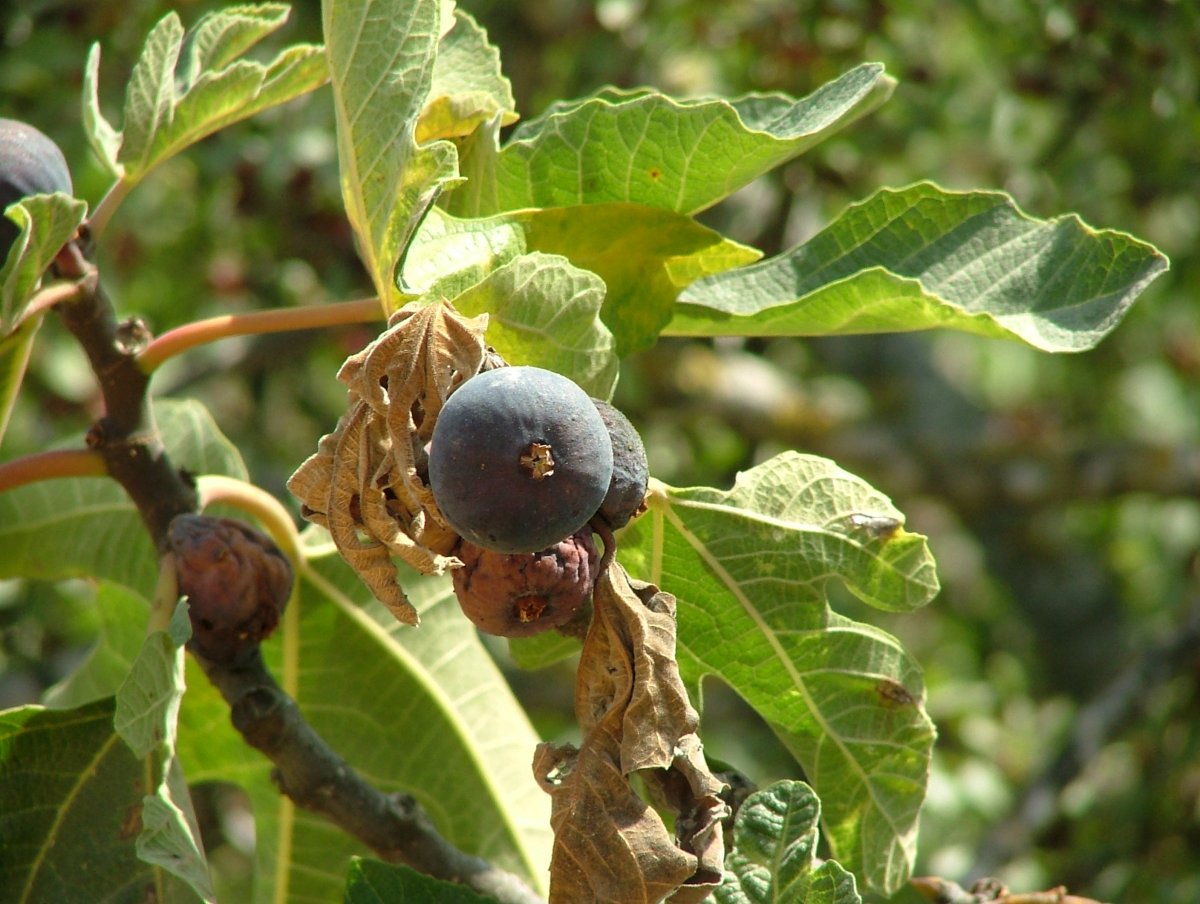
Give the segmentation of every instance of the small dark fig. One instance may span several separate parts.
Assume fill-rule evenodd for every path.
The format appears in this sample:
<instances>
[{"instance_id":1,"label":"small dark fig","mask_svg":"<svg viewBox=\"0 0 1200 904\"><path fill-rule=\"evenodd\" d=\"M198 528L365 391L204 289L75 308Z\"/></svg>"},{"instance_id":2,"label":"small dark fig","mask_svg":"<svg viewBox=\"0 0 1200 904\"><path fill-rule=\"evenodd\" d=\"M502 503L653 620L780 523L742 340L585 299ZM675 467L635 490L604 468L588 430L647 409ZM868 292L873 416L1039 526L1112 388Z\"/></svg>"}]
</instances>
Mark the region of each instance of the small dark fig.
<instances>
[{"instance_id":1,"label":"small dark fig","mask_svg":"<svg viewBox=\"0 0 1200 904\"><path fill-rule=\"evenodd\" d=\"M447 523L465 540L495 552L510 554L540 551L579 531L599 509L612 478L612 444L601 416L584 391L567 377L535 367L515 366L487 370L467 380L449 396L434 427L429 452L429 483L438 506Z\"/></svg>"},{"instance_id":2,"label":"small dark fig","mask_svg":"<svg viewBox=\"0 0 1200 904\"><path fill-rule=\"evenodd\" d=\"M647 457L643 443L636 429L622 412L606 401L592 399L609 433L613 452L613 472L609 488L597 513L613 530L623 527L634 517L645 510L645 498L649 475Z\"/></svg>"},{"instance_id":3,"label":"small dark fig","mask_svg":"<svg viewBox=\"0 0 1200 904\"><path fill-rule=\"evenodd\" d=\"M17 120L0 118L0 265L4 261L19 232L17 225L2 214L10 204L30 195L63 192L69 194L73 192L71 177L65 158L55 142L33 126Z\"/></svg>"},{"instance_id":4,"label":"small dark fig","mask_svg":"<svg viewBox=\"0 0 1200 904\"><path fill-rule=\"evenodd\" d=\"M589 599L596 579L598 556L590 528L585 527L578 533L547 549L535 553L501 554L463 540L457 555L465 564L452 572L454 588L464 614L483 632L504 637L527 637L567 624Z\"/></svg>"},{"instance_id":5,"label":"small dark fig","mask_svg":"<svg viewBox=\"0 0 1200 904\"><path fill-rule=\"evenodd\" d=\"M232 662L251 652L276 628L291 591L293 574L289 561L267 537L244 523L232 519L186 514L175 517L168 527L168 542L175 556L179 593L187 596L193 633L187 647L202 657L217 662Z\"/></svg>"}]
</instances>

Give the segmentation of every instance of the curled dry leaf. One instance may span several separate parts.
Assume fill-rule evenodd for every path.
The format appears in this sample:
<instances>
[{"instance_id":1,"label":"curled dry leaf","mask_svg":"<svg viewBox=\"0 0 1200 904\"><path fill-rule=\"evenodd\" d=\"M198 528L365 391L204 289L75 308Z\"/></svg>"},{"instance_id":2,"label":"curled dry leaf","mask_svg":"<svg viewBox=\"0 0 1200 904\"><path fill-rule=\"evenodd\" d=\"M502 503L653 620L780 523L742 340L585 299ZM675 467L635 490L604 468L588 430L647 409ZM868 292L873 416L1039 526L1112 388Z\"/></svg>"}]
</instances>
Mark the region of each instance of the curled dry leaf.
<instances>
[{"instance_id":1,"label":"curled dry leaf","mask_svg":"<svg viewBox=\"0 0 1200 904\"><path fill-rule=\"evenodd\" d=\"M594 592L594 617L582 650L576 686L576 715L583 733L582 746L541 744L535 754L534 775L552 798L551 820L555 835L551 866L550 904L648 904L669 899L684 904L702 901L721 881L724 855L721 820L729 812L719 795L726 786L707 769L697 732L698 716L688 699L675 662L675 599L652 585L632 581L615 562L602 573ZM630 780L637 775L653 802L676 813L674 838L657 812L635 792Z\"/></svg>"},{"instance_id":2,"label":"curled dry leaf","mask_svg":"<svg viewBox=\"0 0 1200 904\"><path fill-rule=\"evenodd\" d=\"M337 377L348 386L348 408L333 432L321 438L317 451L288 479L289 490L301 501L303 517L328 529L340 554L401 622L416 625L418 616L396 582L393 555L425 574L438 574L460 562L450 554L459 538L444 522L426 482L424 449L445 399L458 384L495 362L484 343L487 315L465 319L448 302L440 301L421 307L406 306L391 317L387 330L360 352L347 359Z\"/></svg>"}]
</instances>

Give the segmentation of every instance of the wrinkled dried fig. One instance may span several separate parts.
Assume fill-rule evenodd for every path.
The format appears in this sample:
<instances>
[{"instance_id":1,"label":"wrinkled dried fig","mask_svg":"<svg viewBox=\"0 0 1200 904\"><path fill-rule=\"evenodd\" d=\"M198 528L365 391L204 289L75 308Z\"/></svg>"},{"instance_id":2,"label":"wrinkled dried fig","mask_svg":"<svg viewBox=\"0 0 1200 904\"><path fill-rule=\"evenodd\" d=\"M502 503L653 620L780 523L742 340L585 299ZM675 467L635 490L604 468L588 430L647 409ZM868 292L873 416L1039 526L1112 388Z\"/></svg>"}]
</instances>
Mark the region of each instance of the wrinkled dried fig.
<instances>
[{"instance_id":1,"label":"wrinkled dried fig","mask_svg":"<svg viewBox=\"0 0 1200 904\"><path fill-rule=\"evenodd\" d=\"M457 555L465 564L452 572L454 588L463 612L478 627L487 633L508 637L530 636L567 624L589 598L595 582L598 557L591 530L586 527L578 533L547 549L535 553L513 554L497 553L463 540Z\"/></svg>"},{"instance_id":2,"label":"wrinkled dried fig","mask_svg":"<svg viewBox=\"0 0 1200 904\"><path fill-rule=\"evenodd\" d=\"M294 575L289 561L267 537L244 523L232 519L186 514L172 519L168 532L168 542L175 556L179 593L187 596L193 632L187 648L209 660L228 663L247 654L275 630L290 593Z\"/></svg>"}]
</instances>

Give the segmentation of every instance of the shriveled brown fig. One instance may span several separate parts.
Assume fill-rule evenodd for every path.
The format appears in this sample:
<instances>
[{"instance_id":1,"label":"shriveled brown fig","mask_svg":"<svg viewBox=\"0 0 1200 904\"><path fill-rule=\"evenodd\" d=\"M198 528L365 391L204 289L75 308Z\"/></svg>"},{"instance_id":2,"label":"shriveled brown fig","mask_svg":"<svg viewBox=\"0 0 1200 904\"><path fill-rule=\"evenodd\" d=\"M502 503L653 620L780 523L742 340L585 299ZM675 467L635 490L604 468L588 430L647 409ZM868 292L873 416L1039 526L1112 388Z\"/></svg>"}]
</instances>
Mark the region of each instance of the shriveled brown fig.
<instances>
[{"instance_id":1,"label":"shriveled brown fig","mask_svg":"<svg viewBox=\"0 0 1200 904\"><path fill-rule=\"evenodd\" d=\"M248 525L232 519L186 514L173 518L168 531L168 542L175 556L179 592L187 597L193 633L187 647L199 655L217 662L231 662L250 652L276 628L291 591L293 574L289 561L267 537Z\"/></svg>"},{"instance_id":2,"label":"shriveled brown fig","mask_svg":"<svg viewBox=\"0 0 1200 904\"><path fill-rule=\"evenodd\" d=\"M598 557L590 528L586 527L574 535L547 549L533 553L504 554L489 550L464 540L456 553L465 564L452 572L454 588L464 614L484 632L504 637L525 637L566 625L589 599L596 580Z\"/></svg>"}]
</instances>

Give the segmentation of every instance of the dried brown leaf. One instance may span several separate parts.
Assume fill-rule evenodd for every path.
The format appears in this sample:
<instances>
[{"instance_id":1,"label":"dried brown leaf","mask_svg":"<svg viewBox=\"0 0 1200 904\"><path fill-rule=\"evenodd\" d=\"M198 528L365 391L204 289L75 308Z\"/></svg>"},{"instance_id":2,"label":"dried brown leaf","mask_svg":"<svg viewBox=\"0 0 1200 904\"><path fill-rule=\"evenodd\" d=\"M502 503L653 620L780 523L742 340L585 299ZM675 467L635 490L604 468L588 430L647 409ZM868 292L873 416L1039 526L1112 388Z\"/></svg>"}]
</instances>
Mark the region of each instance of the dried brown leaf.
<instances>
[{"instance_id":1,"label":"dried brown leaf","mask_svg":"<svg viewBox=\"0 0 1200 904\"><path fill-rule=\"evenodd\" d=\"M552 797L551 823L556 835L551 865L551 904L648 904L669 898L684 903L703 900L720 881L723 857L720 819L729 811L718 795L725 786L708 771L696 731L699 718L689 702L675 663L675 598L648 584L633 584L620 566L611 564L601 576L594 594L594 618L582 650L576 688L576 715L584 734L581 748L541 744L535 757L535 775ZM674 838L655 809L638 796L629 779L639 775L653 801L676 812Z\"/></svg>"},{"instance_id":2,"label":"dried brown leaf","mask_svg":"<svg viewBox=\"0 0 1200 904\"><path fill-rule=\"evenodd\" d=\"M348 408L332 433L321 438L317 451L289 478L288 487L302 502L304 518L327 528L338 550L375 594L403 623L417 624L417 615L396 582L393 556L424 573L437 574L461 563L450 554L460 539L443 520L423 476L423 446L448 395L460 382L476 374L490 358L483 339L488 317L463 318L448 302L437 302L421 307L406 307L392 316L387 330L368 346L345 361L337 377L348 386Z\"/></svg>"}]
</instances>

